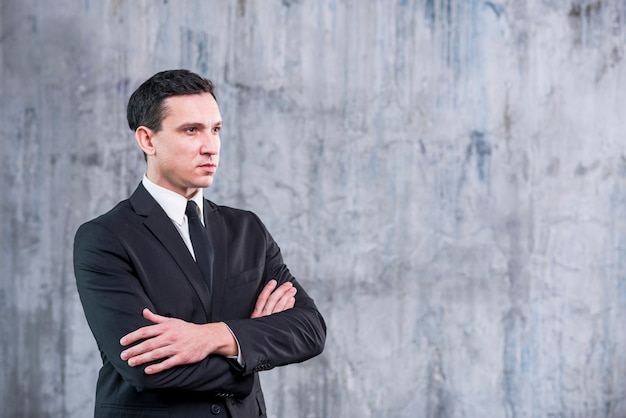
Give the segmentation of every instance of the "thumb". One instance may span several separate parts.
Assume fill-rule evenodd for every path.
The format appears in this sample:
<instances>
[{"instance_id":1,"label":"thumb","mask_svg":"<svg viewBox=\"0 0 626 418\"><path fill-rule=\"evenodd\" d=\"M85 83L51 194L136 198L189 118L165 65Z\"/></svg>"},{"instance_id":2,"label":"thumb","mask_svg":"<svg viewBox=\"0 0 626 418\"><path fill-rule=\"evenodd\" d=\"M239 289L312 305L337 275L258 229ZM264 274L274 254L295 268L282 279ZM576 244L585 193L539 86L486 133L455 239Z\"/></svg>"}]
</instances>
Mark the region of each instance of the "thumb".
<instances>
[{"instance_id":1,"label":"thumb","mask_svg":"<svg viewBox=\"0 0 626 418\"><path fill-rule=\"evenodd\" d=\"M143 317L148 320L155 323L160 323L165 321L169 319L169 318L161 316L152 312L149 308L144 308L142 312Z\"/></svg>"}]
</instances>

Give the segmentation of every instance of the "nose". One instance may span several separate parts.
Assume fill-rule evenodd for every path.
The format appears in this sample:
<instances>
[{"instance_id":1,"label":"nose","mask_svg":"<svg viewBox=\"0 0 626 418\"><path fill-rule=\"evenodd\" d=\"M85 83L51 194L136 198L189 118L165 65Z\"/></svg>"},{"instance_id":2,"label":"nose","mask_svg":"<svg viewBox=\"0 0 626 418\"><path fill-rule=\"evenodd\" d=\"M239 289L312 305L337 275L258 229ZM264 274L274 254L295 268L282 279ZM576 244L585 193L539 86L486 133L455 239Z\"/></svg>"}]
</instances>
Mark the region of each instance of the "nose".
<instances>
[{"instance_id":1,"label":"nose","mask_svg":"<svg viewBox=\"0 0 626 418\"><path fill-rule=\"evenodd\" d=\"M210 132L203 136L201 149L201 153L205 154L214 155L218 154L220 149L220 144L221 144L220 140L219 133L214 133Z\"/></svg>"}]
</instances>

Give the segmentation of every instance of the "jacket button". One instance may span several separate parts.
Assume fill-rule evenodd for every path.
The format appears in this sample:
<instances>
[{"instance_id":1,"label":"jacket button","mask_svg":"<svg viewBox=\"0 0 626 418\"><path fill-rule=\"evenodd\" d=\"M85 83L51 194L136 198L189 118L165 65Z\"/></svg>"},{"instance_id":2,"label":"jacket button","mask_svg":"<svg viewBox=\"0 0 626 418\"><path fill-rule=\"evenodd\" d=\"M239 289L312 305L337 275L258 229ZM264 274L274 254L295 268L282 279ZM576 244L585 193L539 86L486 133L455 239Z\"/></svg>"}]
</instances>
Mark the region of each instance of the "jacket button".
<instances>
[{"instance_id":1,"label":"jacket button","mask_svg":"<svg viewBox=\"0 0 626 418\"><path fill-rule=\"evenodd\" d=\"M221 410L220 406L218 405L213 404L211 407L211 412L215 415L216 415L220 414Z\"/></svg>"}]
</instances>

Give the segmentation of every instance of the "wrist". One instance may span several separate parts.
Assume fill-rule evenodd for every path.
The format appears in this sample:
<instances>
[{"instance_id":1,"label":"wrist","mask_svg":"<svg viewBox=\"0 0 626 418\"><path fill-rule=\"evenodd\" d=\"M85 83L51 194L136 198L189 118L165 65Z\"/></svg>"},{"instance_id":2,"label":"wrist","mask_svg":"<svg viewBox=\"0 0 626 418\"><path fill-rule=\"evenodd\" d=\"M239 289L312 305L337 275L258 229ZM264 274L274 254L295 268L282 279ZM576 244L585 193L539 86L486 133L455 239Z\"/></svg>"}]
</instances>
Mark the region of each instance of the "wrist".
<instances>
[{"instance_id":1,"label":"wrist","mask_svg":"<svg viewBox=\"0 0 626 418\"><path fill-rule=\"evenodd\" d=\"M216 334L215 342L217 346L214 353L227 357L237 357L238 353L238 348L236 340L229 327L223 322L217 322L219 323L209 324L216 326Z\"/></svg>"}]
</instances>

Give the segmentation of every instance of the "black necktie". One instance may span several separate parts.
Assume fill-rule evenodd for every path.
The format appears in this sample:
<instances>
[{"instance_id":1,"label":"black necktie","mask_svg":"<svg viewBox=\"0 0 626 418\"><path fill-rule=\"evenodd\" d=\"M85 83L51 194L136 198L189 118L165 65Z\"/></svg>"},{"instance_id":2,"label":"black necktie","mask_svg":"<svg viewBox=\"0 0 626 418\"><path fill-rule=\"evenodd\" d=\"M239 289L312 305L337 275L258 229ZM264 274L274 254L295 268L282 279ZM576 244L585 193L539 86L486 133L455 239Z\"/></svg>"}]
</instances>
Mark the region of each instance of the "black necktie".
<instances>
[{"instance_id":1,"label":"black necktie","mask_svg":"<svg viewBox=\"0 0 626 418\"><path fill-rule=\"evenodd\" d=\"M211 290L212 276L213 250L209 242L207 231L204 227L199 216L199 211L198 207L194 201L188 201L185 213L188 218L190 236L197 263L207 283L207 284L210 293Z\"/></svg>"}]
</instances>

